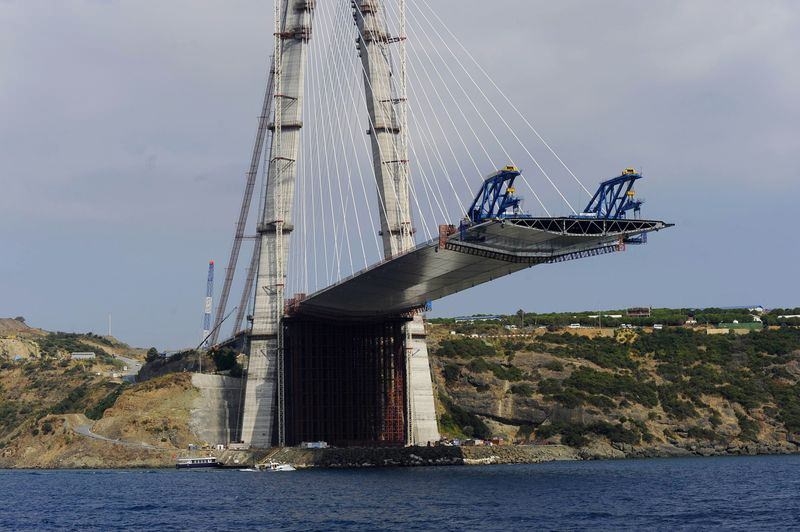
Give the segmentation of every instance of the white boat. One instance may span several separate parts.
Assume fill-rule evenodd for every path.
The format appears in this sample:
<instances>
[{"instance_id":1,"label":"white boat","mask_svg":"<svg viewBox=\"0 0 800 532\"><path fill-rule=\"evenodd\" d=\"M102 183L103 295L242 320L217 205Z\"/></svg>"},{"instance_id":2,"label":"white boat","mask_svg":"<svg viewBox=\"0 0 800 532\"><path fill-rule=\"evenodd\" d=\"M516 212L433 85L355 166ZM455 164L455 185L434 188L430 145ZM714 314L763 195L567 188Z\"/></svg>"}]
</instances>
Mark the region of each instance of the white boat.
<instances>
[{"instance_id":1,"label":"white boat","mask_svg":"<svg viewBox=\"0 0 800 532\"><path fill-rule=\"evenodd\" d=\"M281 463L270 460L269 462L258 464L257 468L261 471L273 472L294 471L297 469L289 464Z\"/></svg>"},{"instance_id":2,"label":"white boat","mask_svg":"<svg viewBox=\"0 0 800 532\"><path fill-rule=\"evenodd\" d=\"M216 457L210 456L211 457L189 458L178 458L175 467L179 469L188 468L217 468L223 465L218 461Z\"/></svg>"}]
</instances>

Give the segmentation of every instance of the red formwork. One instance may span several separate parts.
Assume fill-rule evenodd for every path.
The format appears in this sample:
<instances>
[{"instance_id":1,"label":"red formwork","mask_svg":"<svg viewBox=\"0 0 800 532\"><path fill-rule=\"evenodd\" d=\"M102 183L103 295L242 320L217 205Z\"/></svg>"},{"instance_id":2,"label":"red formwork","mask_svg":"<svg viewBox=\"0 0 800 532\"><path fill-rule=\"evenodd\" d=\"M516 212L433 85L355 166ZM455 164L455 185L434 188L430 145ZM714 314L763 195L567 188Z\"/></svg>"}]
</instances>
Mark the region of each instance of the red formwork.
<instances>
[{"instance_id":1,"label":"red formwork","mask_svg":"<svg viewBox=\"0 0 800 532\"><path fill-rule=\"evenodd\" d=\"M376 322L350 322L295 315L284 319L285 419L287 445L296 445L303 441L325 441L334 446L403 446L406 442L406 352L404 328L407 318L394 318Z\"/></svg>"}]
</instances>

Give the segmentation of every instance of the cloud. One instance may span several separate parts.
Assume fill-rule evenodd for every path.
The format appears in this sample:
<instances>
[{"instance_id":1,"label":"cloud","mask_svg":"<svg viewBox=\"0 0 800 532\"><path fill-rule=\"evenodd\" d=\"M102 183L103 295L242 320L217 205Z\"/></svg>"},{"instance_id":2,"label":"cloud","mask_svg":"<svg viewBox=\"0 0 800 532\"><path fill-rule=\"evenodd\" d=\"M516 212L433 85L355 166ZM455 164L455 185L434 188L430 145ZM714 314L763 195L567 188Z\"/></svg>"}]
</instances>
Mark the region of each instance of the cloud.
<instances>
[{"instance_id":1,"label":"cloud","mask_svg":"<svg viewBox=\"0 0 800 532\"><path fill-rule=\"evenodd\" d=\"M112 299L127 339L143 345L189 345L199 330L206 260L227 258L263 92L272 40L271 5L258 1L171 0L167 2L21 0L0 2L0 224L4 246L11 257L0 271L1 314L30 316L31 323L52 328L102 329ZM776 268L798 262L788 227L793 227L791 198L798 195L800 56L800 11L793 0L758 2L744 0L548 1L495 0L490 4L458 0L410 1L409 23L419 32L430 4L527 118L531 120L589 188L631 164L645 169L646 214L678 222L680 226L625 256L539 270L456 297L453 313L523 308L585 308L592 296L605 303L718 304L787 299L799 296L776 279L741 282L766 262ZM470 185L464 185L456 165L449 166L460 196L443 200L457 208L483 174L508 158L483 128L477 140L464 147L446 119L418 138L415 172L426 168L423 150L449 152L448 141L465 168ZM506 106L500 114L538 157L543 149ZM545 165L578 206L586 199L552 159ZM564 206L528 160L525 171L549 205ZM513 161L527 158L505 126L492 124ZM638 296L620 294L618 287L599 290L597 279L628 277ZM428 114L421 91L415 97L420 119ZM447 33L430 23L424 29L433 40ZM453 63L445 58L434 61L443 75ZM362 219L364 236L371 242L375 228ZM455 121L465 139L471 135L461 119ZM465 161L477 153L479 169ZM529 193L526 206L539 209ZM771 231L759 227L769 217ZM742 242L758 242L756 252ZM488 160L477 145L487 146Z\"/></svg>"}]
</instances>

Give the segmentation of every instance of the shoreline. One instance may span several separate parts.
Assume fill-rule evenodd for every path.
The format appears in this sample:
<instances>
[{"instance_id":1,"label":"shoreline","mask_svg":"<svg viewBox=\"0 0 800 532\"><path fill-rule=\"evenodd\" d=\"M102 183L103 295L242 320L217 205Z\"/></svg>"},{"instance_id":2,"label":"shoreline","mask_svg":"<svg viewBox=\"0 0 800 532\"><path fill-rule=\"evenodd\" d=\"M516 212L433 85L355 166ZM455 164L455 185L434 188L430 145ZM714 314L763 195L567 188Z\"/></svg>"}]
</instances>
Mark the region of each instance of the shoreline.
<instances>
[{"instance_id":1,"label":"shoreline","mask_svg":"<svg viewBox=\"0 0 800 532\"><path fill-rule=\"evenodd\" d=\"M292 448L244 451L225 451L219 457L226 468L248 467L267 459L289 464L299 469L314 468L339 468L497 465L506 464L533 464L554 461L572 461L690 457L793 455L800 454L800 449L795 445L780 446L755 444L738 447L698 447L687 449L667 444L649 448L633 448L627 445L596 442L586 447L575 448L564 445L514 445L471 447L450 447L446 446L389 448L344 448L308 449Z\"/></svg>"},{"instance_id":2,"label":"shoreline","mask_svg":"<svg viewBox=\"0 0 800 532\"><path fill-rule=\"evenodd\" d=\"M582 448L575 448L559 444L483 446L472 447L440 446L424 447L414 446L397 448L389 447L363 447L312 449L290 448L276 449L226 450L216 455L223 465L221 469L236 469L253 467L258 463L268 460L290 464L298 469L340 469L406 467L508 465L513 464L534 464L557 461L627 460L663 458L742 456L776 456L800 454L800 447L792 444L781 447L756 443L732 448L722 446L688 449L667 444L646 448L631 448L627 445L596 442ZM31 465L4 465L0 470L70 470L137 469L174 469L174 459L149 462L145 460L134 464L114 463L101 463L93 460L91 465L76 463L67 463L54 467ZM185 456L187 452L178 452L172 456Z\"/></svg>"}]
</instances>

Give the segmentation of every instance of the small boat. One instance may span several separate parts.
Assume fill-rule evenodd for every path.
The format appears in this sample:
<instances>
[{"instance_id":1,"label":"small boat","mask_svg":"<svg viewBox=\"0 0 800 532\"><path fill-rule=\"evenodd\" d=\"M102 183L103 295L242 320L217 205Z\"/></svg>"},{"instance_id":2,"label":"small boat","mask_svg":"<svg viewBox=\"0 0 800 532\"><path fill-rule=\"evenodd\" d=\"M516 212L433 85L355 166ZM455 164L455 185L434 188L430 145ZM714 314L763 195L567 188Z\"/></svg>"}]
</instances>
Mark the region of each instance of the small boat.
<instances>
[{"instance_id":1,"label":"small boat","mask_svg":"<svg viewBox=\"0 0 800 532\"><path fill-rule=\"evenodd\" d=\"M219 462L216 457L210 456L211 457L189 458L178 458L175 466L177 469L190 468L215 468L222 467L222 463Z\"/></svg>"},{"instance_id":2,"label":"small boat","mask_svg":"<svg viewBox=\"0 0 800 532\"><path fill-rule=\"evenodd\" d=\"M258 464L257 468L261 471L273 472L294 471L297 469L289 464L281 463L270 460L270 461L262 464Z\"/></svg>"}]
</instances>

